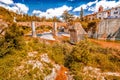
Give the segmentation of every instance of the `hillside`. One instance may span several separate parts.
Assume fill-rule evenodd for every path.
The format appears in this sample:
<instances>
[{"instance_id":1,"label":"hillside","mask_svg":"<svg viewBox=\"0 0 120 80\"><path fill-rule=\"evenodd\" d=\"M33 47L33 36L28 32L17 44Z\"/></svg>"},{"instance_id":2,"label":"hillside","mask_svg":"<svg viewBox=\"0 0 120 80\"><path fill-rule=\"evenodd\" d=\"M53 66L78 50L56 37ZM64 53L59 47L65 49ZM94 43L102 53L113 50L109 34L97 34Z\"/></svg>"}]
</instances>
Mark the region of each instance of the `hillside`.
<instances>
[{"instance_id":1,"label":"hillside","mask_svg":"<svg viewBox=\"0 0 120 80\"><path fill-rule=\"evenodd\" d=\"M74 45L69 44L68 40L63 42L55 42L51 44L42 40L38 38L32 38L28 36L24 36L25 29L23 29L15 24L12 24L12 25L8 27L4 36L0 38L0 79L3 80L35 80L33 79L42 80L70 80L74 78L76 80L104 80L102 79L111 80L119 80L120 78L120 57L113 54L119 54L120 51L116 49L110 48L105 48L107 47L102 48L99 44L93 42L86 39Z\"/></svg>"},{"instance_id":2,"label":"hillside","mask_svg":"<svg viewBox=\"0 0 120 80\"><path fill-rule=\"evenodd\" d=\"M32 21L37 20L35 21L40 21L40 18L39 18L35 16L30 16L26 14L22 15L21 14L17 14L2 7L0 7L0 19L1 17L4 21L9 22L13 22L14 17L16 17L16 20L19 21Z\"/></svg>"},{"instance_id":3,"label":"hillside","mask_svg":"<svg viewBox=\"0 0 120 80\"><path fill-rule=\"evenodd\" d=\"M0 80L120 80L120 49L115 47L119 47L119 42L112 43L110 42L96 42L96 40L89 40L88 38L73 45L69 43L70 41L66 38L60 38L54 37L58 40L51 42L43 39L43 40L39 38L34 38L30 36L26 36L25 33L29 31L30 31L30 29L25 27L26 26L20 26L14 23L10 23L15 15L17 17L17 21L30 21L35 19L36 21L37 17L34 17L36 16L31 17L28 15L19 15L9 11L3 8L0 8L0 16L4 21L5 22L9 22L9 23L8 27L7 25L5 30L5 23L1 24L0 27L1 31L0 32L1 34L3 29L5 33L3 34L5 35L0 36ZM94 22L90 22L89 25L93 25L92 27L95 27L94 24L97 24ZM111 47L107 47L107 44L111 45L109 46ZM45 29L46 28L41 28L41 30ZM103 45L106 44L106 46Z\"/></svg>"}]
</instances>

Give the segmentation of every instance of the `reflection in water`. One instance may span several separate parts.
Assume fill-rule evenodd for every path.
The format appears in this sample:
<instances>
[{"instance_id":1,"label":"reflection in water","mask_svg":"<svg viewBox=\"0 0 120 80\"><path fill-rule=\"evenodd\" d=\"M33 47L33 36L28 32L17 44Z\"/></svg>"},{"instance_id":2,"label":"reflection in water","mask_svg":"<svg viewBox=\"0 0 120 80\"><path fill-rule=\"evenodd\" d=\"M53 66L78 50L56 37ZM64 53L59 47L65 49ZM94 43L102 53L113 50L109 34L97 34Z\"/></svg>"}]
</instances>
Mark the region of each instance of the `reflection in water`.
<instances>
[{"instance_id":1,"label":"reflection in water","mask_svg":"<svg viewBox=\"0 0 120 80\"><path fill-rule=\"evenodd\" d=\"M37 34L37 36L43 39L51 40L55 40L55 39L52 34L51 32L45 32L41 34ZM70 35L67 33L63 32L59 32L57 35L58 37L65 36L69 37Z\"/></svg>"}]
</instances>

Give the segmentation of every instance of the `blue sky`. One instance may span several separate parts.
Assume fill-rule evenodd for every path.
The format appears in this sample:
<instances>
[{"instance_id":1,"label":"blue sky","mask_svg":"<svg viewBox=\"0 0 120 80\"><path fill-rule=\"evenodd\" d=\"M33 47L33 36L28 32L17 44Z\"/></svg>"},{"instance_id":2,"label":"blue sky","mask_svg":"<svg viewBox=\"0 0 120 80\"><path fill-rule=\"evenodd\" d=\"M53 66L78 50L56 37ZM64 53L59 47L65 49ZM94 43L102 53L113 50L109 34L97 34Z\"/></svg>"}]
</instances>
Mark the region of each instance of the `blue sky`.
<instances>
[{"instance_id":1,"label":"blue sky","mask_svg":"<svg viewBox=\"0 0 120 80\"><path fill-rule=\"evenodd\" d=\"M19 2L24 4L28 6L30 10L29 9L29 14L31 14L33 10L38 10L45 11L50 8L55 8L60 7L64 5L68 6L72 6L74 8L82 4L89 2L89 0L14 0L14 2Z\"/></svg>"},{"instance_id":2,"label":"blue sky","mask_svg":"<svg viewBox=\"0 0 120 80\"><path fill-rule=\"evenodd\" d=\"M120 0L0 0L0 6L4 7L15 12L17 11L31 15L35 14L40 17L41 17L45 16L49 18L50 17L51 17L55 16L60 17L61 15L64 11L64 10L68 10L68 11L76 16L77 16L81 13L78 12L80 12L80 8L83 7L84 11L84 13L85 15L90 14L96 12L97 12L98 7L101 5L105 8L103 9L107 9L113 7L120 6Z\"/></svg>"}]
</instances>

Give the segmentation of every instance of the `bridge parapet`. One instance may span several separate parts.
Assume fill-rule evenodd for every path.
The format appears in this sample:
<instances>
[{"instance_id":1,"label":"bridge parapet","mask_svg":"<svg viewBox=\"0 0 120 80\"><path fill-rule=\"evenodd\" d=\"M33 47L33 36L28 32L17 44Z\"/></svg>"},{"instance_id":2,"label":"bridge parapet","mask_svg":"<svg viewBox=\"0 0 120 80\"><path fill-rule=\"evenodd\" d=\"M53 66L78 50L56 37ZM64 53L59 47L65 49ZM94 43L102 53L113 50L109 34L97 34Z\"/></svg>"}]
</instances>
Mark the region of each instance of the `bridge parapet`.
<instances>
[{"instance_id":1,"label":"bridge parapet","mask_svg":"<svg viewBox=\"0 0 120 80\"><path fill-rule=\"evenodd\" d=\"M35 26L38 27L43 26L47 26L54 27L54 22L35 22ZM31 22L17 22L18 25L31 27ZM67 23L57 22L57 27L63 27L67 28Z\"/></svg>"}]
</instances>

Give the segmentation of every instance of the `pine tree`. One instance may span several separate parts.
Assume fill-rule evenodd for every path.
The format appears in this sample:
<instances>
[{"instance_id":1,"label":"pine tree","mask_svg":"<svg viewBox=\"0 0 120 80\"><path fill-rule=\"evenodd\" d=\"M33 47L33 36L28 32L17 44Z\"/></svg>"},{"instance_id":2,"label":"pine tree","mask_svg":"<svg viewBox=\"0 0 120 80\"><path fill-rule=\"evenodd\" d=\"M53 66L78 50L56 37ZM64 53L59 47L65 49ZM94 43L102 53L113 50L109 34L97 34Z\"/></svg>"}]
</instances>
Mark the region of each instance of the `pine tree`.
<instances>
[{"instance_id":1,"label":"pine tree","mask_svg":"<svg viewBox=\"0 0 120 80\"><path fill-rule=\"evenodd\" d=\"M83 8L81 6L80 15L80 20L83 21L83 17L84 13Z\"/></svg>"}]
</instances>

